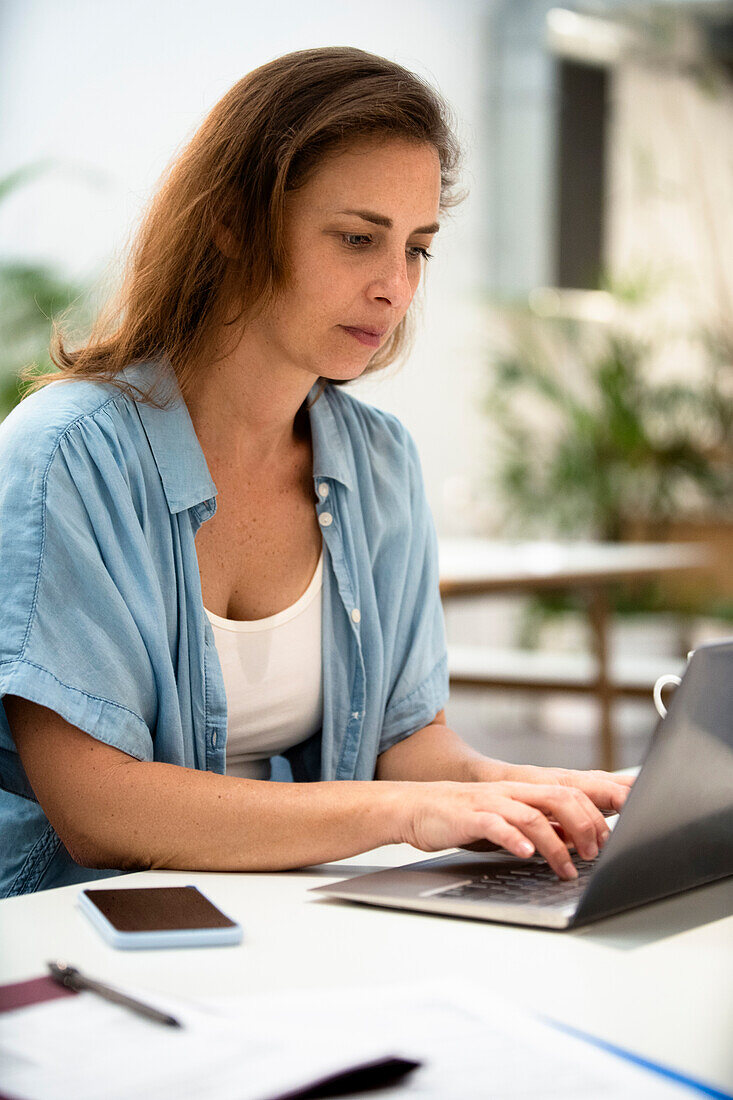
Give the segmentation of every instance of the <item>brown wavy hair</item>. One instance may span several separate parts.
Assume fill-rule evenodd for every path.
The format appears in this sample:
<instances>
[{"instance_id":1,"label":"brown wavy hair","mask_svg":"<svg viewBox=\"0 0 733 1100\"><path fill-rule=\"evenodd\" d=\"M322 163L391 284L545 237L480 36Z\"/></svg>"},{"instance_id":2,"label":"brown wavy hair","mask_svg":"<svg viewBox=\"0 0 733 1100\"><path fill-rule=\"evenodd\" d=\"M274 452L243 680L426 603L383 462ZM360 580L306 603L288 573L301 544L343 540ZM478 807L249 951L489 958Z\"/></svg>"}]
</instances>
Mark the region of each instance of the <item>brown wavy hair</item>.
<instances>
[{"instance_id":1,"label":"brown wavy hair","mask_svg":"<svg viewBox=\"0 0 733 1100\"><path fill-rule=\"evenodd\" d=\"M242 78L217 103L180 154L169 164L132 240L119 288L103 305L82 345L70 351L67 326L72 305L54 320L49 356L59 370L38 375L30 365L20 375L30 392L58 379L88 379L110 382L137 399L159 406L151 391L139 391L117 375L130 364L166 357L175 371L184 399L195 385L196 375L224 325L242 325L269 305L288 280L288 267L284 244L284 209L286 193L304 184L323 157L363 139L396 136L434 145L441 164L441 211L453 206L464 197L455 193L460 155L449 106L427 82L394 62L349 46L296 51L263 65ZM379 371L403 355L410 344L405 317L363 373ZM345 384L320 378L317 399L328 384ZM221 248L222 234L231 247ZM233 307L241 311L227 320Z\"/></svg>"}]
</instances>

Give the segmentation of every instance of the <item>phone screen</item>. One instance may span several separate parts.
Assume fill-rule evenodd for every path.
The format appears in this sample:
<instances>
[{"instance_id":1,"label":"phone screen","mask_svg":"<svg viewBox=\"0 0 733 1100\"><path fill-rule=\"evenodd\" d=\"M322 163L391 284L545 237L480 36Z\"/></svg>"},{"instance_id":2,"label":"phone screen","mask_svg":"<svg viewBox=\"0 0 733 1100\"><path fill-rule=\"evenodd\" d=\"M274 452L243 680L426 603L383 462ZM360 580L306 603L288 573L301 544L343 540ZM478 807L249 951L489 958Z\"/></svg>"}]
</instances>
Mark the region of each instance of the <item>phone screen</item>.
<instances>
[{"instance_id":1,"label":"phone screen","mask_svg":"<svg viewBox=\"0 0 733 1100\"><path fill-rule=\"evenodd\" d=\"M234 928L236 923L226 916L193 886L165 887L113 889L89 889L82 891L119 932L143 932L224 928Z\"/></svg>"}]
</instances>

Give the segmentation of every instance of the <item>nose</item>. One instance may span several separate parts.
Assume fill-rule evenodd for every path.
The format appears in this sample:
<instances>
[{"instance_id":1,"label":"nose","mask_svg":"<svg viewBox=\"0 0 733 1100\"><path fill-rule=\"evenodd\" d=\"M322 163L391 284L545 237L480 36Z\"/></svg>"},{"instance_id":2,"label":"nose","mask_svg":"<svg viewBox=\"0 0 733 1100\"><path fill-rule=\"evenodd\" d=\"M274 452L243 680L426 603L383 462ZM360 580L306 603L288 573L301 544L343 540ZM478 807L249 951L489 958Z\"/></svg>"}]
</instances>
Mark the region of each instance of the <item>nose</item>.
<instances>
[{"instance_id":1,"label":"nose","mask_svg":"<svg viewBox=\"0 0 733 1100\"><path fill-rule=\"evenodd\" d=\"M398 313L403 312L408 308L416 288L410 277L406 256L403 251L400 256L395 256L385 259L378 272L374 274L368 289L368 295L371 299L386 302Z\"/></svg>"}]
</instances>

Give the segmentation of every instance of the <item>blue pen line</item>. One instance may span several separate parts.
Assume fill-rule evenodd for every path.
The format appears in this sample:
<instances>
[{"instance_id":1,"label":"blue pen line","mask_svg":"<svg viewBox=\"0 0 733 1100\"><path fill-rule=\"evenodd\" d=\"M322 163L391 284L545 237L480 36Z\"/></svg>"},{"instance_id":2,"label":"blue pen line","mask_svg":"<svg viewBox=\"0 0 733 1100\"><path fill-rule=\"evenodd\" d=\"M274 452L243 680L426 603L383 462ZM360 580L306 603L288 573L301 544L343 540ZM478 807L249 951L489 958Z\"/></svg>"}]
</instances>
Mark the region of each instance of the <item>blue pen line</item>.
<instances>
[{"instance_id":1,"label":"blue pen line","mask_svg":"<svg viewBox=\"0 0 733 1100\"><path fill-rule=\"evenodd\" d=\"M539 1016L543 1021L558 1029L583 1040L637 1065L683 1085L715 1100L733 1100L733 1094L718 1089L654 1062L648 1060L623 1048L596 1037L581 1030L544 1016Z\"/></svg>"}]
</instances>

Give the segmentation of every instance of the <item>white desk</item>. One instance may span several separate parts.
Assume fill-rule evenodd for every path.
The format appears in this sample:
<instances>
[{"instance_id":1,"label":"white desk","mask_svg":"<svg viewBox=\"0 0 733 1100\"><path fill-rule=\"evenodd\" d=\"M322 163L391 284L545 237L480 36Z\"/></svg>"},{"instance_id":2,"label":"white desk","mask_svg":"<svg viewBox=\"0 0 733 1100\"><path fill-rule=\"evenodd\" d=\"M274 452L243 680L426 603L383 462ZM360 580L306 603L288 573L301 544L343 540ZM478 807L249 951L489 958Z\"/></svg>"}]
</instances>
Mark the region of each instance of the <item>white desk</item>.
<instances>
[{"instance_id":1,"label":"white desk","mask_svg":"<svg viewBox=\"0 0 733 1100\"><path fill-rule=\"evenodd\" d=\"M353 868L376 869L431 857L408 846L392 846L333 864L286 873L242 874L151 872L115 877L115 886L195 884L244 927L244 942L237 947L129 952L109 948L74 904L78 885L0 901L0 982L11 982L42 975L48 958L64 958L96 977L187 997L229 995L273 989L390 984L423 978L459 976L531 1009L540 1011L732 1093L733 1087L733 878L570 932L556 933L362 906L308 895L307 888L345 877Z\"/></svg>"}]
</instances>

